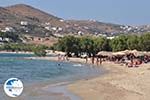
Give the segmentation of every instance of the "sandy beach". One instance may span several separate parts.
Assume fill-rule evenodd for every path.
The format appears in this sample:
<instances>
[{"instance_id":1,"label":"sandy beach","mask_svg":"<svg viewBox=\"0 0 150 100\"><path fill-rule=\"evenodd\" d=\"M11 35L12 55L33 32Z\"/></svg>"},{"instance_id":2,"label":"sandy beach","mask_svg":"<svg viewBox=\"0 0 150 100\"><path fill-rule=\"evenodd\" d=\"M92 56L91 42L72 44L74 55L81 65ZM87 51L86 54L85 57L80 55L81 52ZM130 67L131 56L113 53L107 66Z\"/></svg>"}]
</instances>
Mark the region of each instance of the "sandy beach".
<instances>
[{"instance_id":1,"label":"sandy beach","mask_svg":"<svg viewBox=\"0 0 150 100\"><path fill-rule=\"evenodd\" d=\"M150 64L143 64L138 68L127 68L126 66L122 66L118 64L115 64L111 62L104 62L103 65L104 68L110 72L104 75L93 79L81 81L75 83L68 86L69 90L71 91L82 98L82 100L149 100L150 96L150 77Z\"/></svg>"},{"instance_id":2,"label":"sandy beach","mask_svg":"<svg viewBox=\"0 0 150 100\"><path fill-rule=\"evenodd\" d=\"M68 85L68 90L82 98L82 100L149 100L150 96L150 77L150 63L141 65L137 68L129 68L123 65L112 63L114 62L103 62L102 66L107 70L110 72L93 79L77 81L77 82ZM69 62L70 61L72 62L85 63L85 59L75 58L70 58ZM38 59L53 60L57 61L58 60L57 57L46 57L40 58L42 57L36 58L38 57L33 58L32 56L32 59ZM99 67L101 66L96 66Z\"/></svg>"},{"instance_id":3,"label":"sandy beach","mask_svg":"<svg viewBox=\"0 0 150 100\"><path fill-rule=\"evenodd\" d=\"M126 66L120 64L116 64L113 62L103 62L102 65L96 67L107 69L108 73L106 73L97 77L91 79L91 78L80 80L70 84L67 84L67 86L63 86L59 87L58 86L54 87L51 87L50 83L42 85L40 85L41 89L49 92L43 92L45 93L41 95L41 94L33 92L30 94L38 95L37 98L43 98L40 96L43 96L48 95L44 98L54 97L56 99L54 94L52 97L52 95L54 92L57 96L60 92L61 94L60 96L59 94L58 100L71 100L71 98L69 97L76 98L81 98L81 100L149 100L150 96L149 93L150 95L150 63L146 64L142 64L138 67L135 67L129 68ZM52 56L48 57L26 57L23 59L27 59L31 60L34 59L45 60L54 61L58 61L58 57L56 56L52 57ZM77 58L69 58L69 61L67 62L86 63L86 61L85 59ZM88 64L91 64L90 58L88 61ZM52 90L58 90L56 91L50 91ZM77 99L72 99L75 100Z\"/></svg>"}]
</instances>

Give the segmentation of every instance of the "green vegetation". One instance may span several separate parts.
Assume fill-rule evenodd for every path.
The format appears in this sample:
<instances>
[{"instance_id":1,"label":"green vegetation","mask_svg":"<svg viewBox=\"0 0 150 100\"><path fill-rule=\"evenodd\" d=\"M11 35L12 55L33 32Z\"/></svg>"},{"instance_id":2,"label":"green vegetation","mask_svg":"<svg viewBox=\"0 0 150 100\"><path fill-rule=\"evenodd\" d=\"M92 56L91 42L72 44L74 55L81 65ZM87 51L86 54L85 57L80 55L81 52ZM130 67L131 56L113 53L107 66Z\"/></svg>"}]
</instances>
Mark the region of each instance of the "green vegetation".
<instances>
[{"instance_id":1,"label":"green vegetation","mask_svg":"<svg viewBox=\"0 0 150 100\"><path fill-rule=\"evenodd\" d=\"M69 55L72 53L76 54L74 55L76 56L80 56L81 54L86 53L90 56L94 55L98 52L102 50L109 50L108 45L109 47L109 43L107 39L102 37L78 37L70 36L66 36L64 37L60 39L59 39L58 43L54 44L54 46L52 47L54 50L58 50L62 51L67 52L68 56Z\"/></svg>"},{"instance_id":2,"label":"green vegetation","mask_svg":"<svg viewBox=\"0 0 150 100\"><path fill-rule=\"evenodd\" d=\"M0 46L0 48L1 52L2 50L13 51L33 51L35 47L36 46L28 44L18 43L20 44L16 43L7 43Z\"/></svg>"},{"instance_id":3,"label":"green vegetation","mask_svg":"<svg viewBox=\"0 0 150 100\"><path fill-rule=\"evenodd\" d=\"M124 35L116 36L115 38L110 40L105 37L83 36L79 37L71 36L66 36L64 37L59 39L57 43L52 46L51 49L55 50L62 51L66 52L69 57L73 52L76 57L83 55L81 54L86 54L89 56L94 56L100 51L120 51L128 49L128 50L132 50L136 49L140 51L150 51L150 33L145 33L147 34L139 35ZM0 48L1 52L2 50L13 51L29 51L33 52L38 56L45 56L46 54L45 50L49 48L48 47L40 45L26 44L21 43L17 42L17 43L15 42L19 40L19 36L15 34L11 33L2 33L1 31L0 36L2 38L10 38L12 42L1 44Z\"/></svg>"},{"instance_id":4,"label":"green vegetation","mask_svg":"<svg viewBox=\"0 0 150 100\"><path fill-rule=\"evenodd\" d=\"M112 39L110 43L113 51L119 51L128 49L127 43L128 37L129 36L121 35L117 37L113 39Z\"/></svg>"},{"instance_id":5,"label":"green vegetation","mask_svg":"<svg viewBox=\"0 0 150 100\"><path fill-rule=\"evenodd\" d=\"M122 35L118 36L111 40L108 39L104 37L90 37L86 36L81 37L67 36L64 37L59 39L58 43L54 44L52 48L55 50L58 50L66 52L69 56L72 52L73 53L77 56L79 56L84 53L88 54L90 56L97 54L100 51L120 51L125 50L127 49L132 50L136 49L142 51L150 51L150 33L147 33L140 36L136 35Z\"/></svg>"},{"instance_id":6,"label":"green vegetation","mask_svg":"<svg viewBox=\"0 0 150 100\"><path fill-rule=\"evenodd\" d=\"M46 56L46 51L44 50L48 47L42 46L38 46L36 47L35 47L33 51L35 55L42 57L42 56Z\"/></svg>"},{"instance_id":7,"label":"green vegetation","mask_svg":"<svg viewBox=\"0 0 150 100\"><path fill-rule=\"evenodd\" d=\"M9 41L6 42L21 42L20 38L18 37L20 36L15 33L11 32L7 32L3 33L5 32L0 32L0 36L4 41L5 38L9 38Z\"/></svg>"},{"instance_id":8,"label":"green vegetation","mask_svg":"<svg viewBox=\"0 0 150 100\"><path fill-rule=\"evenodd\" d=\"M25 44L21 43L21 41L19 35L16 34L12 32L10 33L11 32L7 32L3 33L5 32L0 32L1 42L5 44L2 44L0 47L0 51L4 50L9 51L27 51L34 52L35 55L40 56L46 56L45 48L46 50L47 48L48 47L41 45L36 45L38 46L31 44ZM6 39L7 37L7 41Z\"/></svg>"},{"instance_id":9,"label":"green vegetation","mask_svg":"<svg viewBox=\"0 0 150 100\"><path fill-rule=\"evenodd\" d=\"M132 50L136 49L140 51L150 51L150 33L147 33L139 36L137 35L122 35L117 37L113 39L112 39L110 44L111 44L112 51L120 51L128 49L128 50Z\"/></svg>"},{"instance_id":10,"label":"green vegetation","mask_svg":"<svg viewBox=\"0 0 150 100\"><path fill-rule=\"evenodd\" d=\"M35 55L40 56L46 56L46 52L45 51L48 47L41 45L26 44L20 43L4 43L6 44L2 44L0 47L0 51L6 50L7 51L14 51L12 52L17 51L15 52L20 51L24 51L27 52L25 51L34 52Z\"/></svg>"}]
</instances>

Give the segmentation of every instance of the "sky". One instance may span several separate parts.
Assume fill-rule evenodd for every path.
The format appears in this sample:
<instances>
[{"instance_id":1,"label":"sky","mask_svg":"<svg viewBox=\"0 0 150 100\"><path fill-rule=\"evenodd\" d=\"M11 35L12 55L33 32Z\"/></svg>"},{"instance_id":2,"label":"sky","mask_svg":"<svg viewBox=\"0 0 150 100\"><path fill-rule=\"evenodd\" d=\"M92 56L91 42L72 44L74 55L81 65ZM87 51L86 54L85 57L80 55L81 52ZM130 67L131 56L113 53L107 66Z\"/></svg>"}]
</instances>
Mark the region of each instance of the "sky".
<instances>
[{"instance_id":1,"label":"sky","mask_svg":"<svg viewBox=\"0 0 150 100\"><path fill-rule=\"evenodd\" d=\"M150 24L150 12L149 14L150 6L150 0L0 0L0 6L4 7L7 6L15 4L27 4L40 9L47 12L48 13L64 19L68 19L87 20L91 19L96 20L102 22L114 23L119 24L138 25Z\"/></svg>"}]
</instances>

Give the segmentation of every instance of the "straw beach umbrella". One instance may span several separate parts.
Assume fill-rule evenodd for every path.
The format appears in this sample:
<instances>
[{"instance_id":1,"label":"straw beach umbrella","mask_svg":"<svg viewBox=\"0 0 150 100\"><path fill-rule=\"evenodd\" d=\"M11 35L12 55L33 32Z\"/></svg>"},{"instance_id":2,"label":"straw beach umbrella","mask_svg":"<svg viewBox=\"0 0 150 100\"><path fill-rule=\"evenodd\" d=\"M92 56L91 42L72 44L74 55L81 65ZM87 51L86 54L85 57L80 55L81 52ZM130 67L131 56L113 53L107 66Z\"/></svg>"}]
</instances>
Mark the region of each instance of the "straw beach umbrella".
<instances>
[{"instance_id":1,"label":"straw beach umbrella","mask_svg":"<svg viewBox=\"0 0 150 100\"><path fill-rule=\"evenodd\" d=\"M119 51L126 54L128 54L132 51L128 50L123 50L125 51Z\"/></svg>"},{"instance_id":2,"label":"straw beach umbrella","mask_svg":"<svg viewBox=\"0 0 150 100\"><path fill-rule=\"evenodd\" d=\"M143 56L144 55L150 56L150 52L145 52L147 51L143 52Z\"/></svg>"},{"instance_id":3,"label":"straw beach umbrella","mask_svg":"<svg viewBox=\"0 0 150 100\"><path fill-rule=\"evenodd\" d=\"M120 55L121 56L122 55L126 55L126 53L122 52L114 52L113 55L116 56Z\"/></svg>"},{"instance_id":4,"label":"straw beach umbrella","mask_svg":"<svg viewBox=\"0 0 150 100\"><path fill-rule=\"evenodd\" d=\"M150 52L147 52L146 55L150 56Z\"/></svg>"},{"instance_id":5,"label":"straw beach umbrella","mask_svg":"<svg viewBox=\"0 0 150 100\"><path fill-rule=\"evenodd\" d=\"M135 50L131 50L130 53L138 53L140 51Z\"/></svg>"},{"instance_id":6,"label":"straw beach umbrella","mask_svg":"<svg viewBox=\"0 0 150 100\"><path fill-rule=\"evenodd\" d=\"M64 55L66 55L66 52L59 51L55 51L55 54Z\"/></svg>"},{"instance_id":7,"label":"straw beach umbrella","mask_svg":"<svg viewBox=\"0 0 150 100\"><path fill-rule=\"evenodd\" d=\"M139 51L135 50L133 50L131 51L129 52L133 54L137 57L140 56L144 56L146 52Z\"/></svg>"},{"instance_id":8,"label":"straw beach umbrella","mask_svg":"<svg viewBox=\"0 0 150 100\"><path fill-rule=\"evenodd\" d=\"M137 57L140 56L144 56L146 54L143 52L138 52L136 53L133 54Z\"/></svg>"},{"instance_id":9,"label":"straw beach umbrella","mask_svg":"<svg viewBox=\"0 0 150 100\"><path fill-rule=\"evenodd\" d=\"M102 51L101 51L97 53L97 55L108 56L112 56L112 52Z\"/></svg>"}]
</instances>

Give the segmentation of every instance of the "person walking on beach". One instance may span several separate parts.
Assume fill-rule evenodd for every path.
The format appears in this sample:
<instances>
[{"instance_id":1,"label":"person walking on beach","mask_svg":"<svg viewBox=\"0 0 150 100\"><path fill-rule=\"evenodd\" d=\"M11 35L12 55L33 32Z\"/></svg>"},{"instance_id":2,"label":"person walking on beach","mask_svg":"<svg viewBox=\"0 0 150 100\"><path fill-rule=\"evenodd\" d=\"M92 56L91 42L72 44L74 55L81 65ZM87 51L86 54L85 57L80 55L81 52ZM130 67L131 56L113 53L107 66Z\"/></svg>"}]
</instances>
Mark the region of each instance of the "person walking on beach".
<instances>
[{"instance_id":1,"label":"person walking on beach","mask_svg":"<svg viewBox=\"0 0 150 100\"><path fill-rule=\"evenodd\" d=\"M97 67L99 64L99 56L98 58L97 56L96 61Z\"/></svg>"},{"instance_id":2,"label":"person walking on beach","mask_svg":"<svg viewBox=\"0 0 150 100\"><path fill-rule=\"evenodd\" d=\"M100 61L100 66L102 63L102 58L100 58L99 63Z\"/></svg>"},{"instance_id":3,"label":"person walking on beach","mask_svg":"<svg viewBox=\"0 0 150 100\"><path fill-rule=\"evenodd\" d=\"M91 61L92 59L92 64L94 64L94 56L92 56Z\"/></svg>"}]
</instances>

